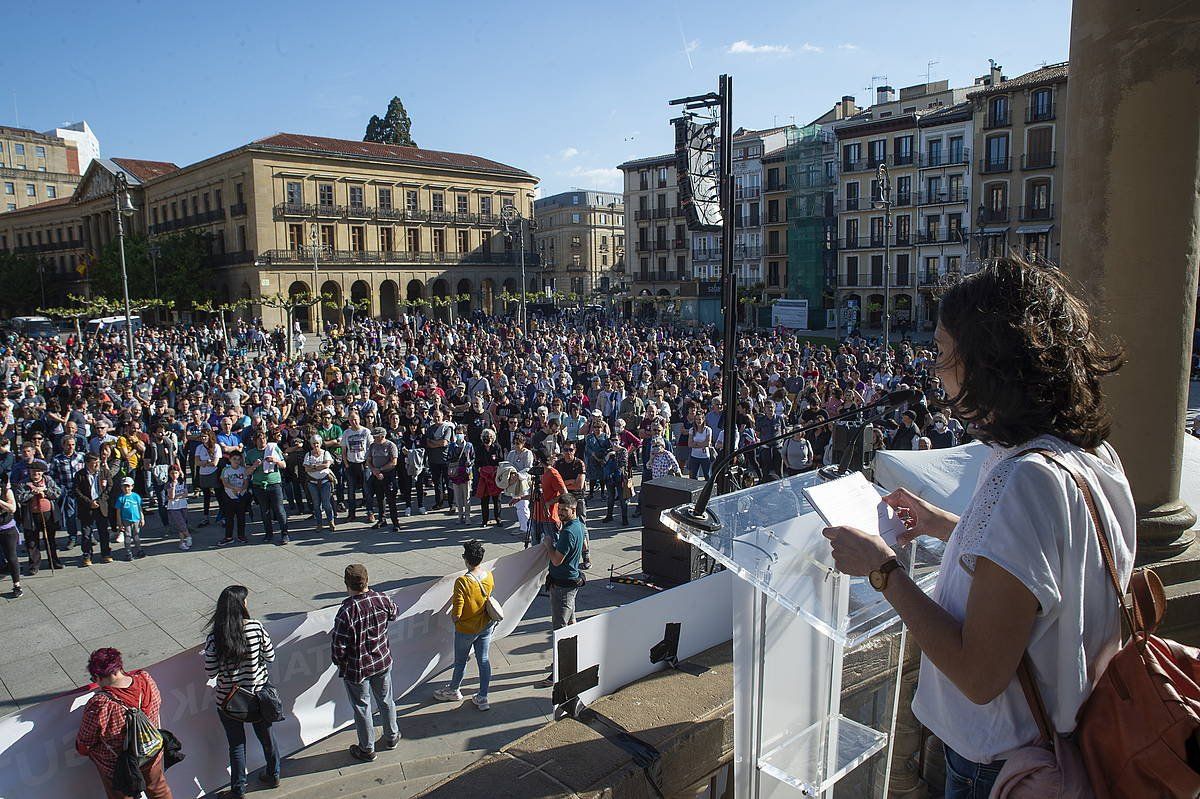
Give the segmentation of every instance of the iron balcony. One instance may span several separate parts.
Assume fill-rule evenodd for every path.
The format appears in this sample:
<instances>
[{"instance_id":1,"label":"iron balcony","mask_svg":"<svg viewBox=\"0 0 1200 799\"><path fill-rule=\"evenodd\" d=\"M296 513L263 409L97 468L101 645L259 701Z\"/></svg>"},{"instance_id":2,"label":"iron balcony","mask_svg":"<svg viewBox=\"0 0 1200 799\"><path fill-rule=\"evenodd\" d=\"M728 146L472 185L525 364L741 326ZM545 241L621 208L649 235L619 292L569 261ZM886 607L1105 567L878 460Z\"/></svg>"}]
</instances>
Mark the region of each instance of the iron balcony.
<instances>
[{"instance_id":1,"label":"iron balcony","mask_svg":"<svg viewBox=\"0 0 1200 799\"><path fill-rule=\"evenodd\" d=\"M956 152L939 152L935 154L925 152L920 154L920 168L934 168L970 164L970 149L963 148Z\"/></svg>"},{"instance_id":2,"label":"iron balcony","mask_svg":"<svg viewBox=\"0 0 1200 799\"><path fill-rule=\"evenodd\" d=\"M1020 221L1045 221L1054 219L1054 207L1052 203L1044 207L1040 207L1023 205L1019 207L1019 217Z\"/></svg>"},{"instance_id":3,"label":"iron balcony","mask_svg":"<svg viewBox=\"0 0 1200 799\"><path fill-rule=\"evenodd\" d=\"M984 128L990 129L1009 126L1011 123L1011 114L1010 110L1006 108L1002 113L993 113L990 109L987 113Z\"/></svg>"},{"instance_id":4,"label":"iron balcony","mask_svg":"<svg viewBox=\"0 0 1200 799\"><path fill-rule=\"evenodd\" d=\"M918 205L951 204L965 202L968 200L968 194L965 187L954 191L946 190L932 193L926 192L919 192L917 201Z\"/></svg>"},{"instance_id":5,"label":"iron balcony","mask_svg":"<svg viewBox=\"0 0 1200 799\"><path fill-rule=\"evenodd\" d=\"M1005 205L1000 207L990 208L985 206L980 208L977 215L978 222L983 224L1009 221L1009 207Z\"/></svg>"},{"instance_id":6,"label":"iron balcony","mask_svg":"<svg viewBox=\"0 0 1200 799\"><path fill-rule=\"evenodd\" d=\"M1002 173L1011 171L1011 159L1007 156L1001 157L980 159L980 173L987 174Z\"/></svg>"},{"instance_id":7,"label":"iron balcony","mask_svg":"<svg viewBox=\"0 0 1200 799\"><path fill-rule=\"evenodd\" d=\"M295 217L306 218L372 220L407 222L433 222L460 226L475 225L490 227L500 227L501 217L488 213L453 213L442 211L428 211L415 208L398 209L393 207L379 207L362 205L340 206L336 205L293 203L278 203L273 210L276 219Z\"/></svg>"},{"instance_id":8,"label":"iron balcony","mask_svg":"<svg viewBox=\"0 0 1200 799\"><path fill-rule=\"evenodd\" d=\"M472 252L468 253L433 251L383 251L361 250L333 250L323 247L316 247L317 263L390 264L423 263L444 264L481 264L514 265L519 264L521 255L517 252ZM302 246L295 249L269 250L261 256L269 265L312 264L314 259L314 247ZM527 267L538 267L541 263L539 254L526 252L525 261Z\"/></svg>"},{"instance_id":9,"label":"iron balcony","mask_svg":"<svg viewBox=\"0 0 1200 799\"><path fill-rule=\"evenodd\" d=\"M1029 105L1026 110L1025 121L1028 123L1041 122L1054 120L1056 116L1056 104L1052 102L1047 105L1039 106L1033 105Z\"/></svg>"}]
</instances>

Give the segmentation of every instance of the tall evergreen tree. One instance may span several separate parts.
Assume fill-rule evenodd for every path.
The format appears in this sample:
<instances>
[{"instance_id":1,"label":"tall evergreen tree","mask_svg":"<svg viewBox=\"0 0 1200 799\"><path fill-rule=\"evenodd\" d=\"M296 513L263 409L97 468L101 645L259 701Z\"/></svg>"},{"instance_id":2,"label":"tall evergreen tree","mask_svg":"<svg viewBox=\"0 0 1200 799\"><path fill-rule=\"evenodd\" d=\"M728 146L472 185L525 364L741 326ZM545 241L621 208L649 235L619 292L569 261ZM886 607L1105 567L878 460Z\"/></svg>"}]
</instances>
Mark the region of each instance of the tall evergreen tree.
<instances>
[{"instance_id":1,"label":"tall evergreen tree","mask_svg":"<svg viewBox=\"0 0 1200 799\"><path fill-rule=\"evenodd\" d=\"M417 147L411 136L411 120L399 96L394 96L389 103L385 116L381 118L373 114L367 125L364 141L388 144Z\"/></svg>"}]
</instances>

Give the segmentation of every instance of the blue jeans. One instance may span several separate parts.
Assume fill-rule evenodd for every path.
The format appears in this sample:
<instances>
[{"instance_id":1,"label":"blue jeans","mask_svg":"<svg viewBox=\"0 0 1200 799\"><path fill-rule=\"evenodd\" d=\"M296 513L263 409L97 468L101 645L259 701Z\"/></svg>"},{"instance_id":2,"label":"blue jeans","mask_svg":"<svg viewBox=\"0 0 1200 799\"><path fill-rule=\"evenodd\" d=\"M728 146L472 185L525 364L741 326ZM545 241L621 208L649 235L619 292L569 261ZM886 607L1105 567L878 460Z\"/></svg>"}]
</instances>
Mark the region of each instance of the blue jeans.
<instances>
[{"instance_id":1,"label":"blue jeans","mask_svg":"<svg viewBox=\"0 0 1200 799\"><path fill-rule=\"evenodd\" d=\"M944 746L946 769L946 781L944 795L945 799L987 799L1003 765L1003 760L985 764L979 764L968 760L955 752L948 746Z\"/></svg>"},{"instance_id":2,"label":"blue jeans","mask_svg":"<svg viewBox=\"0 0 1200 799\"><path fill-rule=\"evenodd\" d=\"M491 675L489 652L492 636L496 626L495 622L490 622L481 632L474 634L455 632L454 644L455 658L450 690L458 690L462 682L467 662L473 647L479 669L479 688L477 695L482 699L487 699Z\"/></svg>"},{"instance_id":3,"label":"blue jeans","mask_svg":"<svg viewBox=\"0 0 1200 799\"><path fill-rule=\"evenodd\" d=\"M224 729L228 743L231 775L231 790L235 793L244 792L246 785L246 759L245 750L246 744L245 723L233 719L218 710L218 715ZM260 721L252 724L256 736L261 744L266 762L264 767L265 773L277 777L280 772L280 758L271 723Z\"/></svg>"},{"instance_id":4,"label":"blue jeans","mask_svg":"<svg viewBox=\"0 0 1200 799\"><path fill-rule=\"evenodd\" d=\"M283 488L281 483L252 487L252 492L261 510L264 531L266 539L271 539L273 535L273 528L272 521L278 522L281 536L288 536L288 516L284 504Z\"/></svg>"},{"instance_id":5,"label":"blue jeans","mask_svg":"<svg viewBox=\"0 0 1200 799\"><path fill-rule=\"evenodd\" d=\"M689 477L696 480L699 473L701 479L707 480L711 474L711 467L712 461L708 458L699 458L695 456L689 456L688 463Z\"/></svg>"},{"instance_id":6,"label":"blue jeans","mask_svg":"<svg viewBox=\"0 0 1200 799\"><path fill-rule=\"evenodd\" d=\"M319 482L309 482L308 487L314 510L315 523L318 527L324 523L332 524L335 520L332 502L332 483L329 479Z\"/></svg>"},{"instance_id":7,"label":"blue jeans","mask_svg":"<svg viewBox=\"0 0 1200 799\"><path fill-rule=\"evenodd\" d=\"M396 709L392 698L391 667L370 676L359 682L344 681L353 710L359 748L367 752L373 752L375 747L373 718L369 702L368 693L373 696L375 708L383 718L384 740L395 741L399 734L396 717Z\"/></svg>"}]
</instances>

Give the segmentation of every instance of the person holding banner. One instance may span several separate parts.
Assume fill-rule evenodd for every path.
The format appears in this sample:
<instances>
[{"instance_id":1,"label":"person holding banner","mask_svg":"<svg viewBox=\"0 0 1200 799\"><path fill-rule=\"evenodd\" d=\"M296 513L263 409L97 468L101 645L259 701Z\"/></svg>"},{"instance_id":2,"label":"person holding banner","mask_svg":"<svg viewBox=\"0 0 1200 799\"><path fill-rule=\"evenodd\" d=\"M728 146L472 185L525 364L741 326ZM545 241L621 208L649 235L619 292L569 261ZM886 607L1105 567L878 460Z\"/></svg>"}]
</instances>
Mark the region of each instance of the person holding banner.
<instances>
[{"instance_id":1,"label":"person holding banner","mask_svg":"<svg viewBox=\"0 0 1200 799\"><path fill-rule=\"evenodd\" d=\"M113 788L113 776L118 754L126 750L126 730L127 708L138 708L156 730L160 725L161 696L157 684L147 672L141 670L125 673L121 652L113 648L101 648L92 652L86 667L97 689L85 706L76 739L76 752L91 759L96 768L108 799L128 799L127 795ZM174 799L165 778L163 752L159 753L140 768L146 785L144 793L148 799Z\"/></svg>"},{"instance_id":2,"label":"person holding banner","mask_svg":"<svg viewBox=\"0 0 1200 799\"><path fill-rule=\"evenodd\" d=\"M267 664L275 660L275 651L271 637L260 621L251 618L246 602L248 588L233 584L222 591L209 624L210 631L203 650L204 666L208 675L216 677L216 695L218 715L228 741L231 779L229 799L239 799L244 795L246 784L246 743L245 724L250 722L262 748L266 763L258 781L271 789L280 785L280 757L271 722L263 713L258 693L270 683ZM260 705L259 710L249 717L238 716L239 693L253 705Z\"/></svg>"},{"instance_id":3,"label":"person holding banner","mask_svg":"<svg viewBox=\"0 0 1200 799\"><path fill-rule=\"evenodd\" d=\"M400 615L397 607L388 596L369 589L367 568L361 564L351 564L345 568L344 580L348 596L342 603L336 616L332 636L331 659L344 681L353 710L358 743L350 745L350 753L355 759L367 762L375 760L374 726L369 701L373 697L376 708L383 718L384 735L380 743L381 748L391 750L397 746L400 737L392 695L391 672L393 663L388 636L388 626Z\"/></svg>"},{"instance_id":4,"label":"person holding banner","mask_svg":"<svg viewBox=\"0 0 1200 799\"><path fill-rule=\"evenodd\" d=\"M481 566L485 553L482 541L472 540L465 543L463 558L468 571L455 580L451 608L451 615L455 623L454 650L454 664L451 682L448 687L435 690L434 695L438 701L461 702L463 698L460 688L470 653L474 649L479 669L479 690L471 700L480 711L489 711L488 693L491 675L489 653L492 636L496 626L487 609L487 601L494 591L494 575Z\"/></svg>"},{"instance_id":5,"label":"person holding banner","mask_svg":"<svg viewBox=\"0 0 1200 799\"><path fill-rule=\"evenodd\" d=\"M562 527L546 535L542 541L549 555L550 563L548 570L553 629L557 630L575 622L575 604L578 590L587 582L581 570L586 550L587 529L578 517L576 497L569 493L564 493L556 504ZM552 663L550 675L538 683L538 687L552 687L555 682Z\"/></svg>"}]
</instances>

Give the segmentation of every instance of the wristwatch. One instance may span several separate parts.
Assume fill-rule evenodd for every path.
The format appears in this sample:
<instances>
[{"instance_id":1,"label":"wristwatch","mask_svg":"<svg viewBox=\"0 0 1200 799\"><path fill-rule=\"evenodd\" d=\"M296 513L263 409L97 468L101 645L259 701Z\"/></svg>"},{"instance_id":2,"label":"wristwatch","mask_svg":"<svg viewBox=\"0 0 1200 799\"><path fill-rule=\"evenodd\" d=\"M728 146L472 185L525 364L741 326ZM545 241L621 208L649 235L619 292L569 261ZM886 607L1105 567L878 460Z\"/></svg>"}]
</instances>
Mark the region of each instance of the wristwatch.
<instances>
[{"instance_id":1,"label":"wristwatch","mask_svg":"<svg viewBox=\"0 0 1200 799\"><path fill-rule=\"evenodd\" d=\"M868 576L869 581L872 587L881 592L886 589L890 573L894 570L900 567L899 561L894 557L888 560L877 569L870 572Z\"/></svg>"}]
</instances>

